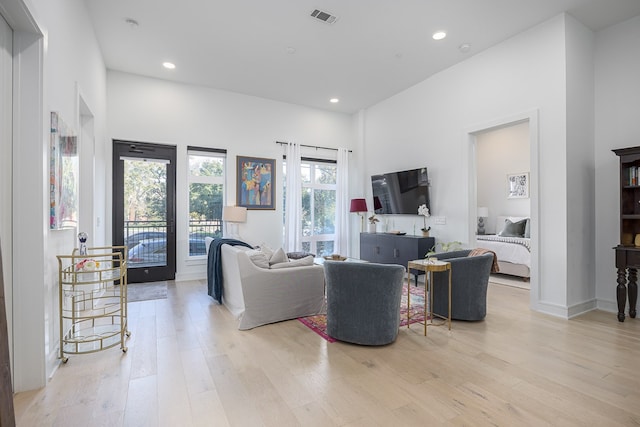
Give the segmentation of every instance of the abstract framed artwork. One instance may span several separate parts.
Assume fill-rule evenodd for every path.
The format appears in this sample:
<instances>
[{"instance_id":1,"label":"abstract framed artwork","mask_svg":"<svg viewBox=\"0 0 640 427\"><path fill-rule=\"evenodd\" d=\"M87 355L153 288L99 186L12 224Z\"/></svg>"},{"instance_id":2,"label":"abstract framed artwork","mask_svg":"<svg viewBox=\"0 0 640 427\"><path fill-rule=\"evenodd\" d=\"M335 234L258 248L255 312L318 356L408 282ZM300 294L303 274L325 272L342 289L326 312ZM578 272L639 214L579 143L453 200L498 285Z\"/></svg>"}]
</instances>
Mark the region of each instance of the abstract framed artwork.
<instances>
[{"instance_id":1,"label":"abstract framed artwork","mask_svg":"<svg viewBox=\"0 0 640 427\"><path fill-rule=\"evenodd\" d=\"M245 207L254 210L271 210L275 209L275 185L276 181L275 164L275 159L269 159L253 157L237 156L237 192L236 205Z\"/></svg>"},{"instance_id":2,"label":"abstract framed artwork","mask_svg":"<svg viewBox=\"0 0 640 427\"><path fill-rule=\"evenodd\" d=\"M529 173L518 173L516 174L507 174L507 199L522 198L529 198Z\"/></svg>"},{"instance_id":3,"label":"abstract framed artwork","mask_svg":"<svg viewBox=\"0 0 640 427\"><path fill-rule=\"evenodd\" d=\"M66 125L57 112L51 112L49 185L50 199L50 229L57 229L68 228L77 226L78 216L78 197L79 175L78 138Z\"/></svg>"}]
</instances>

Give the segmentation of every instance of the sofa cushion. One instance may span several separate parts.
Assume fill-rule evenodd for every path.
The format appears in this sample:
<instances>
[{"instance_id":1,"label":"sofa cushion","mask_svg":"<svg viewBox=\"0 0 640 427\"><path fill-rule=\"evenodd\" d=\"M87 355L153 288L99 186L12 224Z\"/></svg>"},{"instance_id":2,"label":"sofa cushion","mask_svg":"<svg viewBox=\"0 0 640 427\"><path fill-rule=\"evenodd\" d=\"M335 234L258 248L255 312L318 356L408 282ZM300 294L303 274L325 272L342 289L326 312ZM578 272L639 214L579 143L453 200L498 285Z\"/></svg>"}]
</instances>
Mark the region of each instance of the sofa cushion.
<instances>
[{"instance_id":1,"label":"sofa cushion","mask_svg":"<svg viewBox=\"0 0 640 427\"><path fill-rule=\"evenodd\" d=\"M271 266L276 264L288 262L289 260L286 254L282 248L278 248L278 249L274 251L272 256L269 259L269 265L272 265Z\"/></svg>"},{"instance_id":2,"label":"sofa cushion","mask_svg":"<svg viewBox=\"0 0 640 427\"><path fill-rule=\"evenodd\" d=\"M307 257L279 263L271 265L271 269L278 269L295 267L304 266L309 266L313 265L314 261L314 256L308 256Z\"/></svg>"},{"instance_id":3,"label":"sofa cushion","mask_svg":"<svg viewBox=\"0 0 640 427\"><path fill-rule=\"evenodd\" d=\"M269 260L264 252L254 249L246 251L246 252L250 260L258 267L267 269L270 267Z\"/></svg>"}]
</instances>

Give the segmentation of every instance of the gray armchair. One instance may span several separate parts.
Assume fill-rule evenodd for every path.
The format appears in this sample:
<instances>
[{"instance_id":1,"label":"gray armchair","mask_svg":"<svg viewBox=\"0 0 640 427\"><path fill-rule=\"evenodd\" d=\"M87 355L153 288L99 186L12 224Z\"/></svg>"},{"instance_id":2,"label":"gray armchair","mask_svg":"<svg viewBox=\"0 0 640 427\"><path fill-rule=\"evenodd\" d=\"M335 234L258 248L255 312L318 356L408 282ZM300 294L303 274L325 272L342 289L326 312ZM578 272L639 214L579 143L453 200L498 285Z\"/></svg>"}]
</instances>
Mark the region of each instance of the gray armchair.
<instances>
[{"instance_id":1,"label":"gray armchair","mask_svg":"<svg viewBox=\"0 0 640 427\"><path fill-rule=\"evenodd\" d=\"M468 257L470 250L462 250L436 254L437 258L451 263L452 289L451 305L452 309L452 319L459 320L476 321L485 319L486 313L487 288L493 261L493 253L488 253L476 256ZM446 317L448 309L448 273L434 273L434 289L433 312Z\"/></svg>"},{"instance_id":2,"label":"gray armchair","mask_svg":"<svg viewBox=\"0 0 640 427\"><path fill-rule=\"evenodd\" d=\"M397 336L400 323L400 308L405 268L400 265L335 261L326 260L324 264L327 304L327 334L339 340L364 345L384 345L394 342Z\"/></svg>"}]
</instances>

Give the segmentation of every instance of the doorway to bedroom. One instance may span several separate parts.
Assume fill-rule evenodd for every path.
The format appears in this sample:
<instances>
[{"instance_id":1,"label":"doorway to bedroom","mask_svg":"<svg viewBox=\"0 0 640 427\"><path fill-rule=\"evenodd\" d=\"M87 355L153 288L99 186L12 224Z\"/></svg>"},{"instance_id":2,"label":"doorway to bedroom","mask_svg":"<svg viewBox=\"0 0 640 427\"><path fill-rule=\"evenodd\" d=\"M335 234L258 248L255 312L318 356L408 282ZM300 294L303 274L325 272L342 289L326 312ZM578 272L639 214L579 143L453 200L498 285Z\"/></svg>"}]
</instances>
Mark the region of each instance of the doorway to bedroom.
<instances>
[{"instance_id":1,"label":"doorway to bedroom","mask_svg":"<svg viewBox=\"0 0 640 427\"><path fill-rule=\"evenodd\" d=\"M492 274L491 282L522 288L530 289L531 252L530 229L531 207L531 168L530 125L529 120L522 120L475 132L475 150L477 210L477 245L494 251L498 255L501 273ZM519 224L517 233L513 233L511 229L504 233L506 237L501 236L505 224Z\"/></svg>"}]
</instances>

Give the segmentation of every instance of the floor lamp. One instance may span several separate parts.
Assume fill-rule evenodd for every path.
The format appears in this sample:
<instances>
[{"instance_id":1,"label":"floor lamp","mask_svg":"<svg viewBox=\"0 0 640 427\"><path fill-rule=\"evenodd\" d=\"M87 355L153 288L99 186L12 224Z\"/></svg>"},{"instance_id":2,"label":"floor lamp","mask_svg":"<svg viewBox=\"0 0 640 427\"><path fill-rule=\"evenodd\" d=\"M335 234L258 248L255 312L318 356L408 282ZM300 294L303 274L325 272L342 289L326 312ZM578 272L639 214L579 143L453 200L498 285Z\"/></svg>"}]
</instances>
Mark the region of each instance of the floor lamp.
<instances>
[{"instance_id":1,"label":"floor lamp","mask_svg":"<svg viewBox=\"0 0 640 427\"><path fill-rule=\"evenodd\" d=\"M238 223L242 223L246 222L247 216L247 208L238 206L223 206L222 220L227 224L227 232L224 236L228 238L232 238L240 240L240 236L238 232Z\"/></svg>"},{"instance_id":2,"label":"floor lamp","mask_svg":"<svg viewBox=\"0 0 640 427\"><path fill-rule=\"evenodd\" d=\"M368 211L366 200L363 198L358 198L356 199L352 199L350 205L350 212L354 212L358 213L359 216L361 216L361 232L364 232L364 216L360 214Z\"/></svg>"}]
</instances>

